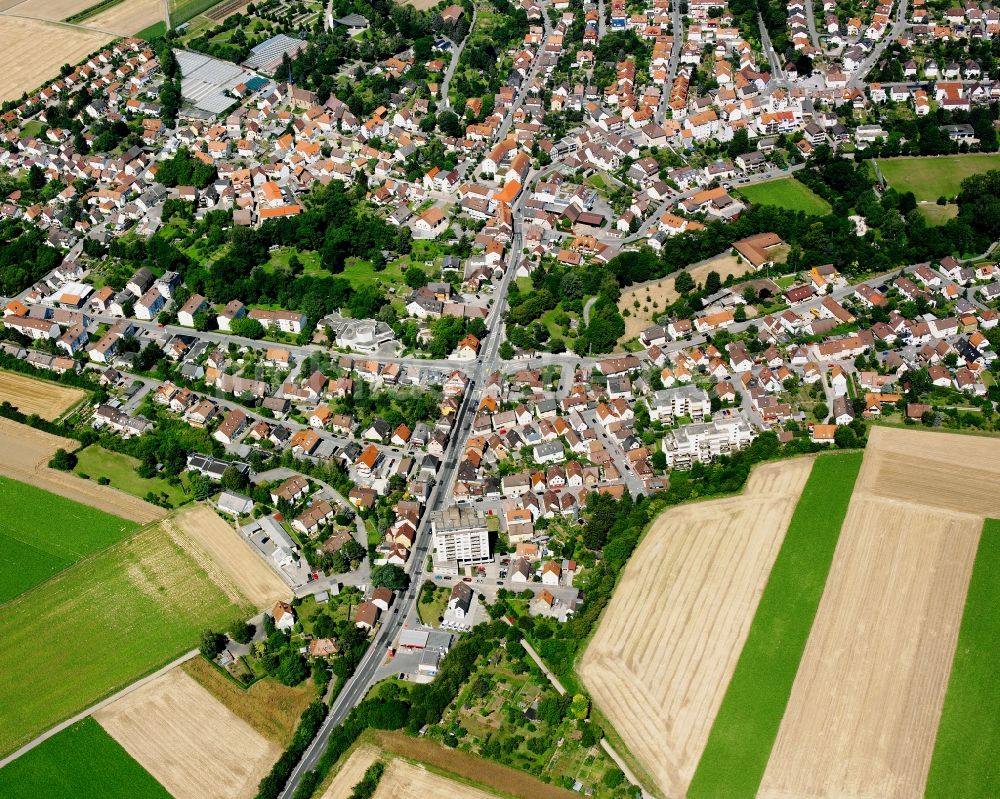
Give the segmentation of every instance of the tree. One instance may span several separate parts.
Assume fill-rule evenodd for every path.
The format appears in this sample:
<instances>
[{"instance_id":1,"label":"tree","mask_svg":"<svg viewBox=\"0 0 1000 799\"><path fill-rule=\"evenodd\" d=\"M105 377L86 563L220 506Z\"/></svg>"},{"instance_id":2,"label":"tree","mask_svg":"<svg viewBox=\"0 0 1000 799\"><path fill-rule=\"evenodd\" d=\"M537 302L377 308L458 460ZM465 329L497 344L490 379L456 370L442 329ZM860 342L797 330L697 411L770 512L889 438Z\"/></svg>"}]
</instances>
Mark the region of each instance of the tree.
<instances>
[{"instance_id":1,"label":"tree","mask_svg":"<svg viewBox=\"0 0 1000 799\"><path fill-rule=\"evenodd\" d=\"M837 427L834 437L835 443L838 448L845 449L857 447L859 442L857 436L852 428L848 426L841 425Z\"/></svg>"},{"instance_id":2,"label":"tree","mask_svg":"<svg viewBox=\"0 0 1000 799\"><path fill-rule=\"evenodd\" d=\"M829 410L827 405L823 402L817 402L813 408L813 414L816 419L823 422L829 415Z\"/></svg>"},{"instance_id":3,"label":"tree","mask_svg":"<svg viewBox=\"0 0 1000 799\"><path fill-rule=\"evenodd\" d=\"M499 354L502 360L509 360L513 358L515 354L514 348L509 341L503 341L499 348Z\"/></svg>"},{"instance_id":4,"label":"tree","mask_svg":"<svg viewBox=\"0 0 1000 799\"><path fill-rule=\"evenodd\" d=\"M290 687L298 685L309 676L310 670L305 658L297 652L284 652L281 657L274 675L277 680L283 684Z\"/></svg>"},{"instance_id":5,"label":"tree","mask_svg":"<svg viewBox=\"0 0 1000 799\"><path fill-rule=\"evenodd\" d=\"M704 289L707 294L714 294L720 290L721 286L721 279L719 273L713 270L708 273L705 280Z\"/></svg>"},{"instance_id":6,"label":"tree","mask_svg":"<svg viewBox=\"0 0 1000 799\"><path fill-rule=\"evenodd\" d=\"M41 190L47 183L47 179L44 170L35 163L30 168L28 174L28 184L29 188L35 191Z\"/></svg>"},{"instance_id":7,"label":"tree","mask_svg":"<svg viewBox=\"0 0 1000 799\"><path fill-rule=\"evenodd\" d=\"M246 317L234 319L230 322L230 332L234 335L257 340L263 337L265 332L263 325L257 320Z\"/></svg>"},{"instance_id":8,"label":"tree","mask_svg":"<svg viewBox=\"0 0 1000 799\"><path fill-rule=\"evenodd\" d=\"M387 565L374 566L371 571L371 582L374 587L385 587L395 591L403 591L408 588L410 581L409 575L399 566L392 564L385 564Z\"/></svg>"},{"instance_id":9,"label":"tree","mask_svg":"<svg viewBox=\"0 0 1000 799\"><path fill-rule=\"evenodd\" d=\"M203 656L211 660L218 656L223 650L226 644L226 636L222 633L210 630L206 630L201 634L200 650Z\"/></svg>"},{"instance_id":10,"label":"tree","mask_svg":"<svg viewBox=\"0 0 1000 799\"><path fill-rule=\"evenodd\" d=\"M232 624L229 631L231 638L238 643L243 644L248 644L252 639L256 630L255 625L245 621L241 618L237 618Z\"/></svg>"},{"instance_id":11,"label":"tree","mask_svg":"<svg viewBox=\"0 0 1000 799\"><path fill-rule=\"evenodd\" d=\"M64 448L58 448L54 454L52 459L48 462L48 467L64 471L71 471L77 465L77 458L75 454L67 452Z\"/></svg>"},{"instance_id":12,"label":"tree","mask_svg":"<svg viewBox=\"0 0 1000 799\"><path fill-rule=\"evenodd\" d=\"M228 466L224 471L221 478L221 483L224 488L231 491L239 491L244 489L247 485L249 481L246 472L236 468L235 466Z\"/></svg>"},{"instance_id":13,"label":"tree","mask_svg":"<svg viewBox=\"0 0 1000 799\"><path fill-rule=\"evenodd\" d=\"M695 281L689 272L685 271L680 271L675 278L674 286L677 293L683 295L692 291L695 287Z\"/></svg>"},{"instance_id":14,"label":"tree","mask_svg":"<svg viewBox=\"0 0 1000 799\"><path fill-rule=\"evenodd\" d=\"M427 281L427 276L425 272L417 266L413 265L408 268L404 275L404 279L407 285L413 289L417 289L426 285Z\"/></svg>"}]
</instances>

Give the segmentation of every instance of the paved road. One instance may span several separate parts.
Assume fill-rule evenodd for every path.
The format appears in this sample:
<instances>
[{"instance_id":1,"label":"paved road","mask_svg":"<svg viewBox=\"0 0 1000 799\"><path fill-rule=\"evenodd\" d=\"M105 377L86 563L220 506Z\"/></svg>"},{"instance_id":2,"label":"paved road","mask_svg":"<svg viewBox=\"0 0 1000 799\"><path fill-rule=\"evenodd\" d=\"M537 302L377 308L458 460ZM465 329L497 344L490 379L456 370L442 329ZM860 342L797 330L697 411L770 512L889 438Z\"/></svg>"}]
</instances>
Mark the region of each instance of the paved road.
<instances>
[{"instance_id":1,"label":"paved road","mask_svg":"<svg viewBox=\"0 0 1000 799\"><path fill-rule=\"evenodd\" d=\"M815 48L820 49L819 39L815 21L814 4L814 0L805 0L805 12L810 39L812 44Z\"/></svg>"},{"instance_id":2,"label":"paved road","mask_svg":"<svg viewBox=\"0 0 1000 799\"><path fill-rule=\"evenodd\" d=\"M160 669L135 682L118 692L93 705L80 713L51 728L30 742L4 758L0 762L0 769L58 733L109 705L126 695L161 676L167 672L198 655L200 650L195 649L186 653Z\"/></svg>"},{"instance_id":3,"label":"paved road","mask_svg":"<svg viewBox=\"0 0 1000 799\"><path fill-rule=\"evenodd\" d=\"M890 43L894 41L905 32L907 25L906 17L907 9L906 0L897 0L897 7L895 19L891 30L885 33L862 63L860 67L853 75L848 82L849 87L859 87L864 86L865 78L880 58Z\"/></svg>"},{"instance_id":4,"label":"paved road","mask_svg":"<svg viewBox=\"0 0 1000 799\"><path fill-rule=\"evenodd\" d=\"M333 704L329 714L317 735L294 770L280 797L289 799L306 772L314 768L325 749L332 732L364 697L376 681L377 671L412 610L421 585L431 547L430 519L434 513L451 505L452 489L460 454L471 431L472 422L482 394L482 387L486 377L500 367L499 347L503 337L503 315L505 311L507 293L521 255L523 215L521 208L528 192L524 192L512 209L513 232L505 273L494 295L494 303L486 320L486 326L489 332L468 384L443 461L443 465L416 533L416 541L409 560L410 587L395 603L393 613L385 615L381 626L360 664ZM530 80L523 83L517 98L517 103L523 102Z\"/></svg>"},{"instance_id":5,"label":"paved road","mask_svg":"<svg viewBox=\"0 0 1000 799\"><path fill-rule=\"evenodd\" d=\"M455 72L465 45L472 33L474 29L476 19L477 7L473 3L473 8L472 19L470 25L469 32L463 41L457 45L449 38L445 37L451 44L451 60L448 66L441 86L442 106L447 109L450 108L449 89L450 83Z\"/></svg>"}]
</instances>

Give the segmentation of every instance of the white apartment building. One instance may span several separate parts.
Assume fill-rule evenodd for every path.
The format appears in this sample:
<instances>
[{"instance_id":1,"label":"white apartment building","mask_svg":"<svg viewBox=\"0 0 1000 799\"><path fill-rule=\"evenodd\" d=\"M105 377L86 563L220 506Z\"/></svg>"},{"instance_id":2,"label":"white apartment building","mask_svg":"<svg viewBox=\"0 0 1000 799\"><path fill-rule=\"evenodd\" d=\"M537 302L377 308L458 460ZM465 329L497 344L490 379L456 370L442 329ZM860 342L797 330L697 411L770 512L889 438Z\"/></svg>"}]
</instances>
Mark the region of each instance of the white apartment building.
<instances>
[{"instance_id":1,"label":"white apartment building","mask_svg":"<svg viewBox=\"0 0 1000 799\"><path fill-rule=\"evenodd\" d=\"M472 508L453 506L435 513L431 516L431 525L434 550L434 570L457 572L459 567L471 564L484 563L490 561L489 535L485 521Z\"/></svg>"},{"instance_id":2,"label":"white apartment building","mask_svg":"<svg viewBox=\"0 0 1000 799\"><path fill-rule=\"evenodd\" d=\"M756 436L756 432L742 415L735 415L730 417L707 422L685 425L668 433L664 439L663 448L669 468L689 469L695 462L707 463L719 456L735 452L749 445Z\"/></svg>"},{"instance_id":3,"label":"white apartment building","mask_svg":"<svg viewBox=\"0 0 1000 799\"><path fill-rule=\"evenodd\" d=\"M659 390L654 392L649 402L650 418L654 420L670 420L682 416L687 416L698 422L711 414L711 404L710 399L706 391L694 385L683 385L677 387Z\"/></svg>"}]
</instances>

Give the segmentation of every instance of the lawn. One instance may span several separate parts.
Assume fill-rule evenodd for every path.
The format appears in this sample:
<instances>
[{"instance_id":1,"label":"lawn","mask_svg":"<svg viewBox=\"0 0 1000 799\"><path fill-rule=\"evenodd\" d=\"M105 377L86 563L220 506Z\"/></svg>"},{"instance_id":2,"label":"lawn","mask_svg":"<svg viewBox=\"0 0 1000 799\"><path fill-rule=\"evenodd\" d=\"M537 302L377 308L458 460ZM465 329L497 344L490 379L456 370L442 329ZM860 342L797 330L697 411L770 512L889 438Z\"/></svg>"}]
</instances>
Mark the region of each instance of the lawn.
<instances>
[{"instance_id":1,"label":"lawn","mask_svg":"<svg viewBox=\"0 0 1000 799\"><path fill-rule=\"evenodd\" d=\"M230 587L225 591L206 574L205 567L182 549L158 526L153 526L69 568L45 584L24 593L3 607L4 623L0 637L0 672L12 677L0 682L0 755L10 752L55 724L151 672L198 645L200 633L207 628L224 629L236 616L251 614L250 604Z\"/></svg>"},{"instance_id":2,"label":"lawn","mask_svg":"<svg viewBox=\"0 0 1000 799\"><path fill-rule=\"evenodd\" d=\"M91 445L78 453L78 464L75 470L78 475L87 475L93 480L103 477L110 478L110 485L135 496L145 498L150 491L159 496L166 495L166 500L174 507L190 501L191 497L185 493L180 485L173 485L165 478L141 478L137 472L140 465L140 460L127 455L107 450L97 445Z\"/></svg>"},{"instance_id":3,"label":"lawn","mask_svg":"<svg viewBox=\"0 0 1000 799\"><path fill-rule=\"evenodd\" d=\"M790 177L740 187L737 192L752 204L776 206L785 209L802 211L810 215L825 215L831 212L830 205L806 186L791 176Z\"/></svg>"},{"instance_id":4,"label":"lawn","mask_svg":"<svg viewBox=\"0 0 1000 799\"><path fill-rule=\"evenodd\" d=\"M119 541L139 526L135 523L61 497L24 483L0 477L0 593L0 603L7 602L32 587L41 583L85 557Z\"/></svg>"},{"instance_id":5,"label":"lawn","mask_svg":"<svg viewBox=\"0 0 1000 799\"><path fill-rule=\"evenodd\" d=\"M418 613L421 623L431 626L437 627L439 623L439 619L443 616L448 604L451 592L448 588L436 586L431 601L426 603L422 601L424 595L422 591L419 596L421 601L418 602Z\"/></svg>"},{"instance_id":6,"label":"lawn","mask_svg":"<svg viewBox=\"0 0 1000 799\"><path fill-rule=\"evenodd\" d=\"M972 175L1000 168L1000 154L968 154L963 155L932 157L906 157L878 160L878 166L887 182L899 192L913 192L917 200L935 202L940 196L953 197L958 194L963 180Z\"/></svg>"},{"instance_id":7,"label":"lawn","mask_svg":"<svg viewBox=\"0 0 1000 799\"><path fill-rule=\"evenodd\" d=\"M170 794L89 716L52 737L0 770L0 795L8 799L38 799L42 797L101 797L105 799L170 799Z\"/></svg>"},{"instance_id":8,"label":"lawn","mask_svg":"<svg viewBox=\"0 0 1000 799\"><path fill-rule=\"evenodd\" d=\"M759 788L823 590L862 459L862 452L818 457L804 488L762 596L744 646L687 794L692 799L754 797Z\"/></svg>"},{"instance_id":9,"label":"lawn","mask_svg":"<svg viewBox=\"0 0 1000 799\"><path fill-rule=\"evenodd\" d=\"M938 205L935 203L923 203L918 205L918 210L924 217L928 224L932 226L942 225L958 215L958 206L954 204Z\"/></svg>"},{"instance_id":10,"label":"lawn","mask_svg":"<svg viewBox=\"0 0 1000 799\"><path fill-rule=\"evenodd\" d=\"M960 799L1000 795L1000 715L995 711L1000 705L1000 683L997 679L996 666L1000 651L1000 615L996 612L1000 604L1000 521L988 519L985 523L969 585L954 661L939 726L925 794L929 798Z\"/></svg>"}]
</instances>

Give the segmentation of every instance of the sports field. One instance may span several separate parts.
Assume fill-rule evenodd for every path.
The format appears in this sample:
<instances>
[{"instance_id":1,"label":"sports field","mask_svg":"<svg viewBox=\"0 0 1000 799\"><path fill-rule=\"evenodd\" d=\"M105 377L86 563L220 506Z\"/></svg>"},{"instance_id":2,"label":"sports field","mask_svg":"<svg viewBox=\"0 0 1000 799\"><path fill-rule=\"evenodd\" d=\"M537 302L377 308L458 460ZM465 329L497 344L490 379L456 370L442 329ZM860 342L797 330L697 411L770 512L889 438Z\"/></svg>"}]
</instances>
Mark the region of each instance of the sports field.
<instances>
[{"instance_id":1,"label":"sports field","mask_svg":"<svg viewBox=\"0 0 1000 799\"><path fill-rule=\"evenodd\" d=\"M138 528L137 524L47 492L31 485L0 477L0 604L10 600L26 590L48 579L84 557L112 545Z\"/></svg>"},{"instance_id":2,"label":"sports field","mask_svg":"<svg viewBox=\"0 0 1000 799\"><path fill-rule=\"evenodd\" d=\"M951 674L940 721L925 794L928 799L977 799L984 796L1000 796L1000 714L983 710L1000 708L1000 683L997 679L997 663L1000 658L1000 557L1000 521L989 519L983 529L967 595Z\"/></svg>"},{"instance_id":3,"label":"sports field","mask_svg":"<svg viewBox=\"0 0 1000 799\"><path fill-rule=\"evenodd\" d=\"M25 677L0 681L0 753L9 753L48 728L197 646L200 633L207 628L223 629L240 614L251 615L252 607L229 577L216 569L209 571L160 526L153 526L63 571L48 582L24 593L3 607L4 624L0 629L0 673ZM25 690L29 674L31 690Z\"/></svg>"},{"instance_id":4,"label":"sports field","mask_svg":"<svg viewBox=\"0 0 1000 799\"><path fill-rule=\"evenodd\" d=\"M39 799L43 797L100 797L104 799L171 799L170 794L91 718L86 718L49 739L0 770L0 795L8 799Z\"/></svg>"},{"instance_id":5,"label":"sports field","mask_svg":"<svg viewBox=\"0 0 1000 799\"><path fill-rule=\"evenodd\" d=\"M94 718L136 761L144 767L177 799L248 799L254 795L258 783L281 753L278 745L264 738L214 698L200 685L179 668L174 668L96 712Z\"/></svg>"},{"instance_id":6,"label":"sports field","mask_svg":"<svg viewBox=\"0 0 1000 799\"><path fill-rule=\"evenodd\" d=\"M594 701L666 797L685 795L738 659L771 569L812 467L812 460L804 458L760 465L753 472L743 495L670 508L655 521L626 567L603 618L581 661L579 672Z\"/></svg>"},{"instance_id":7,"label":"sports field","mask_svg":"<svg viewBox=\"0 0 1000 799\"><path fill-rule=\"evenodd\" d=\"M24 414L36 414L47 420L54 420L71 407L87 396L86 392L80 389L40 380L18 373L0 371L0 402L7 401L16 407ZM4 21L0 17L0 28Z\"/></svg>"},{"instance_id":8,"label":"sports field","mask_svg":"<svg viewBox=\"0 0 1000 799\"><path fill-rule=\"evenodd\" d=\"M935 202L940 196L953 197L958 194L963 180L972 175L1000 168L1000 154L967 154L965 155L922 157L904 157L878 160L878 166L887 182L899 192L913 192L917 200Z\"/></svg>"},{"instance_id":9,"label":"sports field","mask_svg":"<svg viewBox=\"0 0 1000 799\"><path fill-rule=\"evenodd\" d=\"M827 576L861 462L860 453L817 457L802 493L772 569L744 645L687 793L693 799L755 797L785 708Z\"/></svg>"},{"instance_id":10,"label":"sports field","mask_svg":"<svg viewBox=\"0 0 1000 799\"><path fill-rule=\"evenodd\" d=\"M752 204L767 205L795 211L802 211L810 215L825 215L831 211L830 205L823 199L802 183L792 177L737 187L736 192Z\"/></svg>"}]
</instances>

